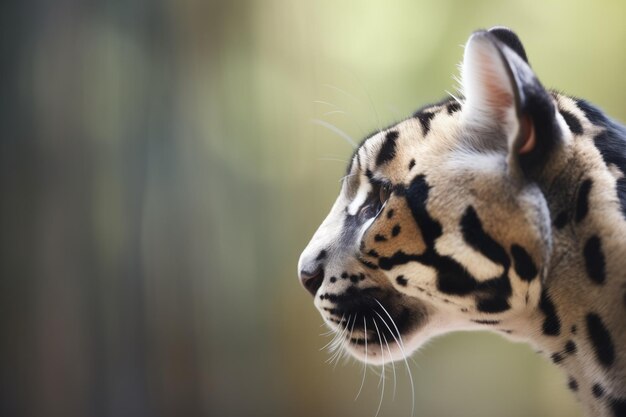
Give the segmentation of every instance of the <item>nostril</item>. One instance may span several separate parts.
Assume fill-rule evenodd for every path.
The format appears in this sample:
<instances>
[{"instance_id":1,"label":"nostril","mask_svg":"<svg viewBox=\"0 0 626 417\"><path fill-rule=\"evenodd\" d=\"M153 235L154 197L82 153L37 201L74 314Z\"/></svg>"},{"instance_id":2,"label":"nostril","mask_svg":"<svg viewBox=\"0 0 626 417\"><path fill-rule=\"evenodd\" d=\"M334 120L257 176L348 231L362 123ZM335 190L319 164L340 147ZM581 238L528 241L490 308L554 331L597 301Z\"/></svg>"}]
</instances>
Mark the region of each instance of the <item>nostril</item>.
<instances>
[{"instance_id":1,"label":"nostril","mask_svg":"<svg viewBox=\"0 0 626 417\"><path fill-rule=\"evenodd\" d=\"M323 268L318 267L312 272L310 272L305 270L301 270L299 276L301 282L304 287L314 296L322 284L324 276Z\"/></svg>"}]
</instances>

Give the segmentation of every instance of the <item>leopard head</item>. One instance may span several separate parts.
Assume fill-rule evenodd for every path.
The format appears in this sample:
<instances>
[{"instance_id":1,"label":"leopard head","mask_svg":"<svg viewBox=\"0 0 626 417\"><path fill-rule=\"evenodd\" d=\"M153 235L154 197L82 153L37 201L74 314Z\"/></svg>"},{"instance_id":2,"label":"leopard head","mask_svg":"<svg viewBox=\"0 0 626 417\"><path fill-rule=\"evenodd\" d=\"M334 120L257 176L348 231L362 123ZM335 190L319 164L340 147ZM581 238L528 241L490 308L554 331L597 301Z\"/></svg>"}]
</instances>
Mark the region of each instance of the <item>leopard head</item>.
<instances>
[{"instance_id":1,"label":"leopard head","mask_svg":"<svg viewBox=\"0 0 626 417\"><path fill-rule=\"evenodd\" d=\"M382 363L403 358L433 336L457 330L479 328L483 325L520 319L534 311L540 303L542 282L551 250L551 227L549 211L538 180L544 175L549 159L568 139L563 119L556 109L553 97L542 86L529 66L523 47L516 35L508 29L496 28L473 33L466 46L462 66L462 99L453 99L423 108L408 119L364 139L352 157L338 197L331 210L300 257L298 271L303 285L314 297L315 305L330 328L340 333L345 348L354 356L369 363Z\"/></svg>"}]
</instances>

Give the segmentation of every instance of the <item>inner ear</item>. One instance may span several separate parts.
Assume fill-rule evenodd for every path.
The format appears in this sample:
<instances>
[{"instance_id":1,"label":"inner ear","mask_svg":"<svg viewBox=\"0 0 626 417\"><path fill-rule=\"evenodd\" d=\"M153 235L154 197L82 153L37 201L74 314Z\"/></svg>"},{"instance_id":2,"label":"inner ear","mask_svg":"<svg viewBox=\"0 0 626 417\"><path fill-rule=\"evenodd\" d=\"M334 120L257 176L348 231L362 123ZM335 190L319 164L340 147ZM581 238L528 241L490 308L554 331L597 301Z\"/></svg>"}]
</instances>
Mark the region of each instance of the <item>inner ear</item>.
<instances>
[{"instance_id":1,"label":"inner ear","mask_svg":"<svg viewBox=\"0 0 626 417\"><path fill-rule=\"evenodd\" d=\"M516 150L516 153L521 155L529 153L535 148L536 142L535 132L534 125L530 116L525 114L520 117L520 123L519 134L514 145L514 150Z\"/></svg>"},{"instance_id":2,"label":"inner ear","mask_svg":"<svg viewBox=\"0 0 626 417\"><path fill-rule=\"evenodd\" d=\"M488 32L477 32L471 37L466 46L462 70L462 86L466 100L463 116L467 127L481 137L486 132L498 131L506 137L508 151L512 155L526 154L532 151L536 144L535 131L532 119L524 110L525 93L523 87L524 82L534 79L534 74L523 58L492 34ZM490 146L502 146L497 144Z\"/></svg>"}]
</instances>

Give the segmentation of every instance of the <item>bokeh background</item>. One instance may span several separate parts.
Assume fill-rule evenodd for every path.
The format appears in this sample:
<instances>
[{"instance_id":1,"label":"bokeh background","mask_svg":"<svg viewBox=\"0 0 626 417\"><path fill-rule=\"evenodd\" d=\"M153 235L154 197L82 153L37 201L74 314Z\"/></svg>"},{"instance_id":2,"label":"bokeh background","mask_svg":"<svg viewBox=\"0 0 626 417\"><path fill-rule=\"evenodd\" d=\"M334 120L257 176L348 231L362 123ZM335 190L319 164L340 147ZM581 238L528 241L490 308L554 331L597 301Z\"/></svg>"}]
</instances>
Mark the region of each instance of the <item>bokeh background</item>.
<instances>
[{"instance_id":1,"label":"bokeh background","mask_svg":"<svg viewBox=\"0 0 626 417\"><path fill-rule=\"evenodd\" d=\"M473 30L499 24L513 27L524 40L532 65L546 85L592 100L618 119L626 120L626 24L626 3L619 0L593 1L341 1L247 0L222 2L195 0L38 1L4 2L0 18L2 70L0 164L0 321L1 325L0 408L1 416L360 416L375 416L381 396L380 369L369 368L358 400L364 367L354 361L327 364L328 352L320 349L328 340L311 300L295 278L297 257L334 200L351 146L327 126L334 126L355 139L453 91L464 42ZM409 361L415 384L416 416L580 416L574 397L565 389L565 377L526 346L507 342L495 334L453 334L431 342ZM410 416L411 394L406 368L397 366L397 392L389 366L380 416Z\"/></svg>"}]
</instances>

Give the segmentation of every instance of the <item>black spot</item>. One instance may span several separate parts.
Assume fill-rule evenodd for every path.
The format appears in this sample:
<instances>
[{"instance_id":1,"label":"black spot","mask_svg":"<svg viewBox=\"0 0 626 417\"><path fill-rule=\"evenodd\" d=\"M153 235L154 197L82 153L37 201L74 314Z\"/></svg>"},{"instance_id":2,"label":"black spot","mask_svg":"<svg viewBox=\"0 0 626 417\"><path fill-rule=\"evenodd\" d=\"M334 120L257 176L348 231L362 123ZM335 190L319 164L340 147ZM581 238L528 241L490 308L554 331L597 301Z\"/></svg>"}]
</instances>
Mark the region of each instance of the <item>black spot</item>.
<instances>
[{"instance_id":1,"label":"black spot","mask_svg":"<svg viewBox=\"0 0 626 417\"><path fill-rule=\"evenodd\" d=\"M343 272L341 275L341 278L345 279L348 278L348 274L347 272Z\"/></svg>"},{"instance_id":2,"label":"black spot","mask_svg":"<svg viewBox=\"0 0 626 417\"><path fill-rule=\"evenodd\" d=\"M560 334L561 325L560 320L556 312L554 305L546 291L544 290L541 295L539 307L546 317L543 323L542 329L544 334L550 336L556 336Z\"/></svg>"},{"instance_id":3,"label":"black spot","mask_svg":"<svg viewBox=\"0 0 626 417\"><path fill-rule=\"evenodd\" d=\"M574 392L578 391L578 384L576 380L574 378L570 377L568 382L568 386L570 390Z\"/></svg>"},{"instance_id":4,"label":"black spot","mask_svg":"<svg viewBox=\"0 0 626 417\"><path fill-rule=\"evenodd\" d=\"M456 101L451 101L447 106L447 113L450 115L457 111L458 111L461 109L461 105Z\"/></svg>"},{"instance_id":5,"label":"black spot","mask_svg":"<svg viewBox=\"0 0 626 417\"><path fill-rule=\"evenodd\" d=\"M428 247L434 247L434 242L442 233L442 228L440 224L431 217L426 207L430 187L426 181L424 175L419 175L414 178L406 191L406 199L414 219L418 226L425 242Z\"/></svg>"},{"instance_id":6,"label":"black spot","mask_svg":"<svg viewBox=\"0 0 626 417\"><path fill-rule=\"evenodd\" d=\"M327 256L327 254L326 250L321 250L316 258L316 261L319 261L323 259Z\"/></svg>"},{"instance_id":7,"label":"black spot","mask_svg":"<svg viewBox=\"0 0 626 417\"><path fill-rule=\"evenodd\" d=\"M411 159L411 161L409 163L408 167L409 171L414 167L416 163L415 160L416 159Z\"/></svg>"},{"instance_id":8,"label":"black spot","mask_svg":"<svg viewBox=\"0 0 626 417\"><path fill-rule=\"evenodd\" d=\"M394 214L394 210L393 209L389 209L387 213L387 218L390 219L392 218Z\"/></svg>"},{"instance_id":9,"label":"black spot","mask_svg":"<svg viewBox=\"0 0 626 417\"><path fill-rule=\"evenodd\" d=\"M362 257L357 257L358 261L363 265L369 269L376 270L378 269L378 266L373 263L361 258Z\"/></svg>"},{"instance_id":10,"label":"black spot","mask_svg":"<svg viewBox=\"0 0 626 417\"><path fill-rule=\"evenodd\" d=\"M537 268L534 263L532 259L525 249L519 245L513 244L511 247L511 252L514 262L514 266L516 274L523 280L530 282L537 276L538 272Z\"/></svg>"},{"instance_id":11,"label":"black spot","mask_svg":"<svg viewBox=\"0 0 626 417\"><path fill-rule=\"evenodd\" d=\"M602 126L606 124L607 120L605 115L598 109L586 101L581 99L577 99L576 103L580 110L584 113L586 118L593 124Z\"/></svg>"},{"instance_id":12,"label":"black spot","mask_svg":"<svg viewBox=\"0 0 626 417\"><path fill-rule=\"evenodd\" d=\"M396 153L396 141L399 135L398 131L392 130L387 133L384 141L378 154L376 161L376 165L380 166L394 158Z\"/></svg>"},{"instance_id":13,"label":"black spot","mask_svg":"<svg viewBox=\"0 0 626 417\"><path fill-rule=\"evenodd\" d=\"M368 252L369 257L370 256L375 257L379 257L379 254L373 249Z\"/></svg>"},{"instance_id":14,"label":"black spot","mask_svg":"<svg viewBox=\"0 0 626 417\"><path fill-rule=\"evenodd\" d=\"M337 278L335 276L331 276L333 277L330 277L330 282L332 283L336 282Z\"/></svg>"},{"instance_id":15,"label":"black spot","mask_svg":"<svg viewBox=\"0 0 626 417\"><path fill-rule=\"evenodd\" d=\"M588 335L595 352L597 360L604 366L608 367L612 365L615 359L615 351L611 336L600 317L594 313L589 313L586 317Z\"/></svg>"},{"instance_id":16,"label":"black spot","mask_svg":"<svg viewBox=\"0 0 626 417\"><path fill-rule=\"evenodd\" d=\"M565 353L570 355L576 353L577 349L576 343L571 340L568 340L565 345L564 350Z\"/></svg>"},{"instance_id":17,"label":"black spot","mask_svg":"<svg viewBox=\"0 0 626 417\"><path fill-rule=\"evenodd\" d=\"M378 261L379 267L384 270L389 270L395 266L405 264L414 261L421 261L421 255L415 255L407 254L402 251L398 251L390 257L382 256Z\"/></svg>"},{"instance_id":18,"label":"black spot","mask_svg":"<svg viewBox=\"0 0 626 417\"><path fill-rule=\"evenodd\" d=\"M353 283L357 283L359 280L359 276L355 274L351 275L350 276L350 281Z\"/></svg>"},{"instance_id":19,"label":"black spot","mask_svg":"<svg viewBox=\"0 0 626 417\"><path fill-rule=\"evenodd\" d=\"M455 295L464 295L468 294L476 289L477 283L474 277L470 275L466 268L451 258L446 256L437 256L434 261L434 265L437 270L438 274L437 288L443 293Z\"/></svg>"},{"instance_id":20,"label":"black spot","mask_svg":"<svg viewBox=\"0 0 626 417\"><path fill-rule=\"evenodd\" d=\"M453 259L449 257L436 254L433 249L428 248L425 253L420 255L414 254L407 254L402 251L398 251L390 257L381 257L379 260L379 265L381 269L388 270L397 265L402 265L411 262L419 262L425 265L434 267L437 271L437 288L442 292L447 294L462 295L468 294L477 289L477 281L467 271L464 267ZM489 283L493 286L494 283Z\"/></svg>"},{"instance_id":21,"label":"black spot","mask_svg":"<svg viewBox=\"0 0 626 417\"><path fill-rule=\"evenodd\" d=\"M503 247L492 238L483 230L481 222L474 208L470 204L463 215L460 223L464 240L475 249L493 262L508 268L510 264L507 254Z\"/></svg>"},{"instance_id":22,"label":"black spot","mask_svg":"<svg viewBox=\"0 0 626 417\"><path fill-rule=\"evenodd\" d=\"M578 194L575 216L575 222L578 223L582 221L586 216L589 210L589 196L593 183L591 179L586 179L581 185Z\"/></svg>"},{"instance_id":23,"label":"black spot","mask_svg":"<svg viewBox=\"0 0 626 417\"><path fill-rule=\"evenodd\" d=\"M386 237L380 234L376 234L374 237L374 240L377 242L387 241Z\"/></svg>"},{"instance_id":24,"label":"black spot","mask_svg":"<svg viewBox=\"0 0 626 417\"><path fill-rule=\"evenodd\" d=\"M396 277L396 281L398 284L399 285L404 287L407 286L408 280L402 275Z\"/></svg>"},{"instance_id":25,"label":"black spot","mask_svg":"<svg viewBox=\"0 0 626 417\"><path fill-rule=\"evenodd\" d=\"M495 296L493 297L479 300L477 303L477 309L482 312L489 313L497 313L502 312L507 310L511 307L505 297Z\"/></svg>"},{"instance_id":26,"label":"black spot","mask_svg":"<svg viewBox=\"0 0 626 417\"><path fill-rule=\"evenodd\" d=\"M552 361L556 364L558 364L563 361L564 357L563 356L560 352L556 352L551 355L551 357Z\"/></svg>"},{"instance_id":27,"label":"black spot","mask_svg":"<svg viewBox=\"0 0 626 417\"><path fill-rule=\"evenodd\" d=\"M613 122L605 117L602 112L582 100L577 103L592 122L604 128L602 132L595 136L594 143L607 166L613 164L619 168L622 173L626 173L626 128ZM617 180L617 192L623 214L626 218L626 177L622 177Z\"/></svg>"},{"instance_id":28,"label":"black spot","mask_svg":"<svg viewBox=\"0 0 626 417\"><path fill-rule=\"evenodd\" d=\"M364 281L366 277L364 273L360 273L359 276L360 281Z\"/></svg>"},{"instance_id":29,"label":"black spot","mask_svg":"<svg viewBox=\"0 0 626 417\"><path fill-rule=\"evenodd\" d=\"M497 296L493 296L493 297L481 299L476 303L476 309L485 313L500 313L507 310L511 307L505 297Z\"/></svg>"},{"instance_id":30,"label":"black spot","mask_svg":"<svg viewBox=\"0 0 626 417\"><path fill-rule=\"evenodd\" d=\"M583 133L582 125L576 116L566 110L559 109L560 114L562 115L569 128L572 133L579 135Z\"/></svg>"},{"instance_id":31,"label":"black spot","mask_svg":"<svg viewBox=\"0 0 626 417\"><path fill-rule=\"evenodd\" d=\"M478 324L493 325L498 325L500 322L500 320L470 320L473 322Z\"/></svg>"},{"instance_id":32,"label":"black spot","mask_svg":"<svg viewBox=\"0 0 626 417\"><path fill-rule=\"evenodd\" d=\"M558 214L553 223L556 229L559 230L563 228L567 223L569 218L568 212L567 211L563 211Z\"/></svg>"},{"instance_id":33,"label":"black spot","mask_svg":"<svg viewBox=\"0 0 626 417\"><path fill-rule=\"evenodd\" d=\"M611 409L614 416L615 417L626 417L626 399L623 399L611 398L609 404L610 402Z\"/></svg>"},{"instance_id":34,"label":"black spot","mask_svg":"<svg viewBox=\"0 0 626 417\"><path fill-rule=\"evenodd\" d=\"M415 114L414 113L414 117L418 119L420 122L422 126L423 134L424 138L427 135L430 130L430 123L432 119L435 115L435 113L429 112L419 112Z\"/></svg>"},{"instance_id":35,"label":"black spot","mask_svg":"<svg viewBox=\"0 0 626 417\"><path fill-rule=\"evenodd\" d=\"M600 384L596 383L592 385L592 392L595 398L601 398L604 394L604 389Z\"/></svg>"},{"instance_id":36,"label":"black spot","mask_svg":"<svg viewBox=\"0 0 626 417\"><path fill-rule=\"evenodd\" d=\"M592 236L585 244L583 252L587 274L592 281L597 284L603 284L605 280L605 260L601 245L601 239L597 236Z\"/></svg>"},{"instance_id":37,"label":"black spot","mask_svg":"<svg viewBox=\"0 0 626 417\"><path fill-rule=\"evenodd\" d=\"M576 325L572 325L571 328L571 332L572 334L576 334L577 330L577 326Z\"/></svg>"},{"instance_id":38,"label":"black spot","mask_svg":"<svg viewBox=\"0 0 626 417\"><path fill-rule=\"evenodd\" d=\"M401 230L401 226L397 224L397 225L394 226L391 233L392 233L392 236L395 237L399 234Z\"/></svg>"}]
</instances>

